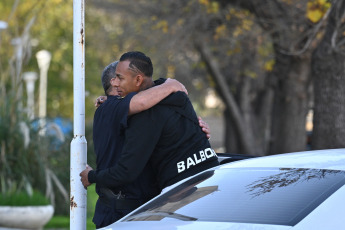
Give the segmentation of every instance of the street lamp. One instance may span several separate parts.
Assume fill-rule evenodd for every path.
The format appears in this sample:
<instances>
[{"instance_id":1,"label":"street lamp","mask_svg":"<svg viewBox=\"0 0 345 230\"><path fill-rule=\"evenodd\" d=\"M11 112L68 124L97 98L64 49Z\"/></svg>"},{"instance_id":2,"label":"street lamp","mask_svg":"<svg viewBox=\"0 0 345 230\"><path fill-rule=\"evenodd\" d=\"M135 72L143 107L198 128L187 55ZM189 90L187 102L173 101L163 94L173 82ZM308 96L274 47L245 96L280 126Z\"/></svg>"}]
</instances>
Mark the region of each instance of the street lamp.
<instances>
[{"instance_id":1,"label":"street lamp","mask_svg":"<svg viewBox=\"0 0 345 230\"><path fill-rule=\"evenodd\" d=\"M36 56L38 64L40 70L40 74L39 95L39 111L38 115L40 119L40 125L41 129L40 133L43 135L45 134L45 130L46 120L45 121L46 116L46 112L47 94L47 75L51 58L51 53L46 50L42 50L38 52L37 52Z\"/></svg>"},{"instance_id":2,"label":"street lamp","mask_svg":"<svg viewBox=\"0 0 345 230\"><path fill-rule=\"evenodd\" d=\"M34 119L34 99L35 81L36 81L38 77L36 72L24 72L23 75L23 79L26 83L27 97L27 111L28 117L30 120Z\"/></svg>"},{"instance_id":3,"label":"street lamp","mask_svg":"<svg viewBox=\"0 0 345 230\"><path fill-rule=\"evenodd\" d=\"M23 45L23 40L21 37L17 37L11 40L11 44L15 47L15 77L12 82L15 87L19 86L19 89L20 93L18 94L18 98L20 98L22 96L21 91L22 91L21 86L21 82L20 75L22 67L23 56L23 49L24 43Z\"/></svg>"},{"instance_id":4,"label":"street lamp","mask_svg":"<svg viewBox=\"0 0 345 230\"><path fill-rule=\"evenodd\" d=\"M8 25L7 22L3 21L0 20L0 34L1 32L1 31L7 29ZM0 42L1 40L1 33L0 35Z\"/></svg>"},{"instance_id":5,"label":"street lamp","mask_svg":"<svg viewBox=\"0 0 345 230\"><path fill-rule=\"evenodd\" d=\"M3 21L0 21L0 31L6 29L8 25L7 22Z\"/></svg>"},{"instance_id":6,"label":"street lamp","mask_svg":"<svg viewBox=\"0 0 345 230\"><path fill-rule=\"evenodd\" d=\"M0 20L0 34L1 32L1 31L7 29L8 25L7 22L3 21ZM1 33L0 35L0 42L1 40Z\"/></svg>"},{"instance_id":7,"label":"street lamp","mask_svg":"<svg viewBox=\"0 0 345 230\"><path fill-rule=\"evenodd\" d=\"M8 22L2 21L0 19L0 48L1 46L1 31L7 29L8 24L6 23ZM0 72L1 70L1 65L0 66ZM0 62L1 63L1 59Z\"/></svg>"}]
</instances>

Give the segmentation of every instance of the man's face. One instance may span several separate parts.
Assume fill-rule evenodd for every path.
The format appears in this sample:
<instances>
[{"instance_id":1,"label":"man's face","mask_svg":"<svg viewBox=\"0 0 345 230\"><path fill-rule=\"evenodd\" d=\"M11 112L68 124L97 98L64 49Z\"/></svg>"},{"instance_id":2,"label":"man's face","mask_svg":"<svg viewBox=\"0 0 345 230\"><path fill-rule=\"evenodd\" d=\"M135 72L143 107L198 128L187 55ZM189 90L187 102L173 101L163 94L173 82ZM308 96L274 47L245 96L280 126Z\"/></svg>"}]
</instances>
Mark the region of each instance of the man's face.
<instances>
[{"instance_id":1,"label":"man's face","mask_svg":"<svg viewBox=\"0 0 345 230\"><path fill-rule=\"evenodd\" d=\"M115 76L116 74L115 83L115 88L116 86L119 94L119 95L123 97L132 92L137 92L139 91L139 87L137 84L136 77L136 73L133 71L129 69L129 61L120 61L117 66Z\"/></svg>"}]
</instances>

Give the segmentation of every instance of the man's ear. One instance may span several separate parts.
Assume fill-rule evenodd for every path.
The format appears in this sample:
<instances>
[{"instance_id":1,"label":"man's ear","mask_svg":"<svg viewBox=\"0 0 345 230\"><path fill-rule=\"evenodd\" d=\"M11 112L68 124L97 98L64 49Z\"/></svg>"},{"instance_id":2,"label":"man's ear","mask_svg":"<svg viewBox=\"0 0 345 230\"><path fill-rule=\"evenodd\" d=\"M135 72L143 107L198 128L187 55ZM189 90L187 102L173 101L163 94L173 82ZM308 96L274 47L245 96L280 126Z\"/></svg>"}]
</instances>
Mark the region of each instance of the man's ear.
<instances>
[{"instance_id":1,"label":"man's ear","mask_svg":"<svg viewBox=\"0 0 345 230\"><path fill-rule=\"evenodd\" d=\"M110 83L111 86L114 87L118 86L119 84L119 78L115 77L113 78L111 78Z\"/></svg>"},{"instance_id":2,"label":"man's ear","mask_svg":"<svg viewBox=\"0 0 345 230\"><path fill-rule=\"evenodd\" d=\"M136 75L135 79L135 83L137 87L140 87L142 84L144 80L142 75L138 74L139 75Z\"/></svg>"},{"instance_id":3,"label":"man's ear","mask_svg":"<svg viewBox=\"0 0 345 230\"><path fill-rule=\"evenodd\" d=\"M114 87L115 79L116 78L111 78L110 81L110 85Z\"/></svg>"}]
</instances>

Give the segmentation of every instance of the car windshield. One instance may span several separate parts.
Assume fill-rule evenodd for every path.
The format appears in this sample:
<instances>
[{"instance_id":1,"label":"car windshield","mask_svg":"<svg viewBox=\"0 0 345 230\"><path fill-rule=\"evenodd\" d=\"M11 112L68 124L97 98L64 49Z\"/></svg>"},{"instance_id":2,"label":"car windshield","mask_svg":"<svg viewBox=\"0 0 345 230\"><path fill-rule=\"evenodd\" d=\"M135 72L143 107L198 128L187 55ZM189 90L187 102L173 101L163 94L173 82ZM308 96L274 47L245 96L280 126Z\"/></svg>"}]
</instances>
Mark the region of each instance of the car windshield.
<instances>
[{"instance_id":1,"label":"car windshield","mask_svg":"<svg viewBox=\"0 0 345 230\"><path fill-rule=\"evenodd\" d=\"M172 218L180 220L197 221L233 222L242 223L272 224L293 226L301 220L337 190L345 183L345 171L290 168L270 168L260 169L256 168L226 169L224 168L216 171L207 171L196 176L190 179L145 205L129 216L121 221L165 221Z\"/></svg>"}]
</instances>

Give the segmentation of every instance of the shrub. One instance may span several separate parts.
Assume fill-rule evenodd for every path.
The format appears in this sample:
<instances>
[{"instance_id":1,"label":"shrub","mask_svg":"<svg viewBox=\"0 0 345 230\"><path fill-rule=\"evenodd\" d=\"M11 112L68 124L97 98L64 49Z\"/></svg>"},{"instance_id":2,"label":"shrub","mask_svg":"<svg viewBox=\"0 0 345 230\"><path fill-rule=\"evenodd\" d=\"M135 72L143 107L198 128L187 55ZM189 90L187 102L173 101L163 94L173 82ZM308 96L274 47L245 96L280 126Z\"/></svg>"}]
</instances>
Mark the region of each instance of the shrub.
<instances>
[{"instance_id":1,"label":"shrub","mask_svg":"<svg viewBox=\"0 0 345 230\"><path fill-rule=\"evenodd\" d=\"M40 134L41 129L33 128L32 121L27 118L26 112L23 108L22 104L17 95L17 88L6 87L5 83L0 89L0 188L1 196L8 194L13 194L16 192L24 192L29 196L33 196L33 191L35 190L46 196L55 207L57 203L57 210L61 210L68 214L68 198L69 176L69 143L66 141L57 147L52 145L54 136ZM68 140L68 136L64 139Z\"/></svg>"},{"instance_id":2,"label":"shrub","mask_svg":"<svg viewBox=\"0 0 345 230\"><path fill-rule=\"evenodd\" d=\"M50 204L49 200L43 195L39 192L38 191L34 191L31 196L29 195L25 192L9 193L3 194L0 198L0 206L35 206L46 205Z\"/></svg>"}]
</instances>

